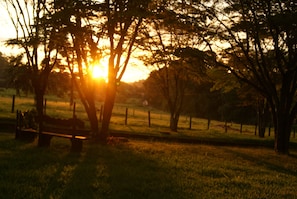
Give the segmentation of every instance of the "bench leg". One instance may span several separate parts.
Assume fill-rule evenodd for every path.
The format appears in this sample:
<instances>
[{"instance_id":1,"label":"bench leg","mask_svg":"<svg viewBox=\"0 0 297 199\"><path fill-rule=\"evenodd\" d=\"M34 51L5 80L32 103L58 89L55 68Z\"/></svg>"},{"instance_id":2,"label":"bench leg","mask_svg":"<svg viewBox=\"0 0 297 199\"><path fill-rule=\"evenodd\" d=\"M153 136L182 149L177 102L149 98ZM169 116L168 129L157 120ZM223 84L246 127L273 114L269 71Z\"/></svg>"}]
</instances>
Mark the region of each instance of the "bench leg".
<instances>
[{"instance_id":1,"label":"bench leg","mask_svg":"<svg viewBox=\"0 0 297 199\"><path fill-rule=\"evenodd\" d=\"M50 143L52 136L44 134L40 133L42 134L39 134L38 142L38 146L41 147L49 147L50 145Z\"/></svg>"},{"instance_id":2,"label":"bench leg","mask_svg":"<svg viewBox=\"0 0 297 199\"><path fill-rule=\"evenodd\" d=\"M83 141L79 139L74 139L76 138L72 139L71 140L71 144L72 142L71 148L71 152L78 152L78 153L82 151L83 143Z\"/></svg>"}]
</instances>

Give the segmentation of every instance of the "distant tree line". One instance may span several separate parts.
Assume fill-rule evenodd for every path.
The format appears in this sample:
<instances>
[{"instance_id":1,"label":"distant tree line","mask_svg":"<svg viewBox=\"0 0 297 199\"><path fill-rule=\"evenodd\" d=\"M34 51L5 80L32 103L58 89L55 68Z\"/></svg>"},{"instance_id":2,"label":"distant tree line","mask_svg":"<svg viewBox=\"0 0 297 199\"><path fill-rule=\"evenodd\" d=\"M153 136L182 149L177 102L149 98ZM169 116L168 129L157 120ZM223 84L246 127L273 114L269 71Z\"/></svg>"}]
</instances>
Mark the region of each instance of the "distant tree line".
<instances>
[{"instance_id":1,"label":"distant tree line","mask_svg":"<svg viewBox=\"0 0 297 199\"><path fill-rule=\"evenodd\" d=\"M198 84L192 83L194 82L189 82L184 95L184 102L182 106L181 114L196 117L208 119L247 124L257 124L257 104L249 103L244 103L244 98L243 100L237 90L231 90L227 92L220 90L213 90L214 84L213 82L205 82ZM148 101L150 106L166 111L169 111L168 105L165 99L159 86L155 81L152 74L144 83L145 87L145 97Z\"/></svg>"}]
</instances>

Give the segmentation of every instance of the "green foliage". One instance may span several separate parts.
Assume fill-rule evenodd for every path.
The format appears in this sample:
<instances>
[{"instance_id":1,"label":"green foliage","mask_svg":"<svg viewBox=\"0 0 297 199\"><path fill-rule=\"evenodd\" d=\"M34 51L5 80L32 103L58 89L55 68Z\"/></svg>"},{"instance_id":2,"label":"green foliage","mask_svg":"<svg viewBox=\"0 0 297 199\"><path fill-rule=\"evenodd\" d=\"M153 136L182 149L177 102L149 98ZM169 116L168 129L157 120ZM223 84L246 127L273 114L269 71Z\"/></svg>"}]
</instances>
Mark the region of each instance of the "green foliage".
<instances>
[{"instance_id":1,"label":"green foliage","mask_svg":"<svg viewBox=\"0 0 297 199\"><path fill-rule=\"evenodd\" d=\"M8 58L2 53L0 51L0 87L5 87L3 88L7 87L7 74L9 66Z\"/></svg>"},{"instance_id":2,"label":"green foliage","mask_svg":"<svg viewBox=\"0 0 297 199\"><path fill-rule=\"evenodd\" d=\"M13 56L9 58L9 67L7 71L7 82L9 86L16 89L16 93L20 96L21 91L26 93L26 94L34 92L33 91L33 89L32 84L30 80L32 77L32 72L29 66L23 63L22 61L24 57L22 56L24 55L20 55L16 56Z\"/></svg>"},{"instance_id":3,"label":"green foliage","mask_svg":"<svg viewBox=\"0 0 297 199\"><path fill-rule=\"evenodd\" d=\"M116 100L117 103L132 104L141 106L144 99L144 89L142 81L139 82L131 83L120 82L122 83L118 86Z\"/></svg>"},{"instance_id":4,"label":"green foliage","mask_svg":"<svg viewBox=\"0 0 297 199\"><path fill-rule=\"evenodd\" d=\"M49 78L47 88L47 93L50 93L55 95L59 97L62 97L69 93L70 93L71 89L75 89L70 87L74 85L71 85L71 77L69 73L65 72L51 72L49 76Z\"/></svg>"},{"instance_id":5,"label":"green foliage","mask_svg":"<svg viewBox=\"0 0 297 199\"><path fill-rule=\"evenodd\" d=\"M296 42L296 13L297 3L293 0L289 0L282 2L273 0L263 1L236 0L232 1L225 1L225 5L218 1L212 4L212 8L208 7L208 11L213 21L209 23L214 25L209 29L216 34L216 38L222 46L216 50L220 56L217 64L225 68L238 79L252 87L268 102L276 132L275 150L284 153L288 153L288 145L290 134L290 130L297 113L296 92L297 94L297 72L296 57L297 59Z\"/></svg>"}]
</instances>

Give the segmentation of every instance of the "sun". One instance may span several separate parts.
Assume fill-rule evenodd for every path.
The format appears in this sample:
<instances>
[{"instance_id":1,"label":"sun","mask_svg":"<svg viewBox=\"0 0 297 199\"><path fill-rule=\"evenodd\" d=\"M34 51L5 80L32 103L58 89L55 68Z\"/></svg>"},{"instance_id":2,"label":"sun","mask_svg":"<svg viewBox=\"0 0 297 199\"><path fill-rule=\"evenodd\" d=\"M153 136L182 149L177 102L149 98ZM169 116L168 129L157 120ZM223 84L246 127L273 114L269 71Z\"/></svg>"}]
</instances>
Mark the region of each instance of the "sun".
<instances>
[{"instance_id":1,"label":"sun","mask_svg":"<svg viewBox=\"0 0 297 199\"><path fill-rule=\"evenodd\" d=\"M142 62L134 59L135 60L131 60L131 62L127 68L121 80L121 81L129 83L134 82L141 80L143 80L147 78L150 72L150 69L144 66ZM107 84L108 80L108 58L104 58L91 65L90 64L89 72L90 76L95 80L104 80Z\"/></svg>"},{"instance_id":2,"label":"sun","mask_svg":"<svg viewBox=\"0 0 297 199\"><path fill-rule=\"evenodd\" d=\"M92 76L93 78L97 78L102 77L103 73L102 75L102 71L99 66L94 66L92 70Z\"/></svg>"},{"instance_id":3,"label":"sun","mask_svg":"<svg viewBox=\"0 0 297 199\"><path fill-rule=\"evenodd\" d=\"M96 65L92 67L92 77L95 79L105 79L106 81L107 77L107 72L106 68L102 65Z\"/></svg>"}]
</instances>

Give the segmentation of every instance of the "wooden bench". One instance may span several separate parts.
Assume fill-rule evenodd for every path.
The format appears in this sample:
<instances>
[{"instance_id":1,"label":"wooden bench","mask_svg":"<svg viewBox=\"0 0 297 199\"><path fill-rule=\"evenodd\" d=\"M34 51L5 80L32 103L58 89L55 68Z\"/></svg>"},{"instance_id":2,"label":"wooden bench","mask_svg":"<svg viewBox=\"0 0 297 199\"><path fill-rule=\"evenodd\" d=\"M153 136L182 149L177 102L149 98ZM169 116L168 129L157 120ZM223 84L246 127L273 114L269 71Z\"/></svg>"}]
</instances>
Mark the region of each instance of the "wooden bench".
<instances>
[{"instance_id":1,"label":"wooden bench","mask_svg":"<svg viewBox=\"0 0 297 199\"><path fill-rule=\"evenodd\" d=\"M50 132L43 131L39 136L38 146L43 147L48 147L50 146L50 142L52 137L57 137L70 139L71 143L71 151L74 152L81 152L83 147L83 141L84 141L88 139L86 136L78 135L73 135L65 134Z\"/></svg>"},{"instance_id":2,"label":"wooden bench","mask_svg":"<svg viewBox=\"0 0 297 199\"><path fill-rule=\"evenodd\" d=\"M23 124L25 119L23 112L17 111L16 139L28 141L33 141L38 135L38 147L49 147L52 137L58 137L63 138L70 139L71 143L71 152L81 152L83 145L83 141L87 140L89 131L82 129L84 127L83 122L75 117L71 119L60 119L52 118L48 116L44 116L43 125L43 130L44 131L40 132L32 128L27 127Z\"/></svg>"}]
</instances>

